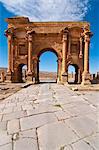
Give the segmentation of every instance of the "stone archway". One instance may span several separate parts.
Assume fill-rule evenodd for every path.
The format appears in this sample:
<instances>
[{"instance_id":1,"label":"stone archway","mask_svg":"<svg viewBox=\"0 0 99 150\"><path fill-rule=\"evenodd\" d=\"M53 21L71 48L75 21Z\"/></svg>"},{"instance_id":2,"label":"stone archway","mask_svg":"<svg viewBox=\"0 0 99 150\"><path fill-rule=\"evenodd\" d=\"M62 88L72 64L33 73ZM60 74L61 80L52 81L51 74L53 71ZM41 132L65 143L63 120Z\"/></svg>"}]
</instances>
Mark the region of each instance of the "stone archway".
<instances>
[{"instance_id":1,"label":"stone archway","mask_svg":"<svg viewBox=\"0 0 99 150\"><path fill-rule=\"evenodd\" d=\"M37 66L38 64L37 68L39 69L37 69L38 75L37 74L39 83L40 81L39 72L40 74L39 70L40 71L39 67L40 69L39 64L40 64L40 58L44 53L48 52L52 52L54 55L55 53L55 55L57 58L56 62L57 60L56 64L57 62L57 69L56 67L57 73L56 71L57 75L55 83L56 81L57 83L57 79L59 79L59 74L58 70L59 72L59 67L58 62L59 64L58 59L59 57L57 52L55 52L57 51L52 48L46 48L42 50L41 50L38 55L38 61ZM50 59L51 59L51 58L50 57ZM53 60L52 59L52 61L53 61ZM51 81L50 80L50 82L51 82Z\"/></svg>"},{"instance_id":2,"label":"stone archway","mask_svg":"<svg viewBox=\"0 0 99 150\"><path fill-rule=\"evenodd\" d=\"M8 28L5 33L8 39L8 64L7 77L6 79L10 81L17 82L19 77L18 76L18 72L20 72L20 81L21 79L21 71L17 71L16 64L27 64L27 81L31 81L32 83L33 79L35 79L35 83L39 83L38 68L39 58L38 58L41 51L42 50L46 51L44 50L47 48L51 48L57 53L58 57L58 82L63 83L68 83L68 62L73 62L73 64L78 64L79 68L79 71L76 67L76 70L80 72L82 77L82 83L83 85L92 83L90 82L89 63L89 53L90 39L92 35L91 31L90 30L90 24L87 22L30 22L28 18L24 17L16 17L12 18L5 19L8 24ZM18 68L21 69L21 67Z\"/></svg>"}]
</instances>

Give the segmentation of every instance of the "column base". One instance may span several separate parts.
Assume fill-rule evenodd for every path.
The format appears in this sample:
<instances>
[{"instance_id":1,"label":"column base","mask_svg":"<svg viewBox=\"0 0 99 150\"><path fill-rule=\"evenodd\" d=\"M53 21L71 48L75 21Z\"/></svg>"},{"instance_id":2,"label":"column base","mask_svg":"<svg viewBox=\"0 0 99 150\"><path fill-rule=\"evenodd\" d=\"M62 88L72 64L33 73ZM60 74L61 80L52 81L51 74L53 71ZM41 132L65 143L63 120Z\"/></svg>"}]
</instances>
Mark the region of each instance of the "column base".
<instances>
[{"instance_id":1,"label":"column base","mask_svg":"<svg viewBox=\"0 0 99 150\"><path fill-rule=\"evenodd\" d=\"M41 83L40 82L40 81L36 76L35 78L35 84Z\"/></svg>"},{"instance_id":2,"label":"column base","mask_svg":"<svg viewBox=\"0 0 99 150\"><path fill-rule=\"evenodd\" d=\"M12 72L10 71L11 72L7 72L6 77L6 82L10 82L11 84L12 80Z\"/></svg>"},{"instance_id":3,"label":"column base","mask_svg":"<svg viewBox=\"0 0 99 150\"><path fill-rule=\"evenodd\" d=\"M65 72L64 72L61 77L61 82L65 84L68 84L68 74Z\"/></svg>"},{"instance_id":4,"label":"column base","mask_svg":"<svg viewBox=\"0 0 99 150\"><path fill-rule=\"evenodd\" d=\"M29 82L33 82L33 73L31 72L27 72L27 81Z\"/></svg>"},{"instance_id":5,"label":"column base","mask_svg":"<svg viewBox=\"0 0 99 150\"><path fill-rule=\"evenodd\" d=\"M81 85L90 85L91 83L91 78L90 73L83 72L82 77L82 81Z\"/></svg>"}]
</instances>

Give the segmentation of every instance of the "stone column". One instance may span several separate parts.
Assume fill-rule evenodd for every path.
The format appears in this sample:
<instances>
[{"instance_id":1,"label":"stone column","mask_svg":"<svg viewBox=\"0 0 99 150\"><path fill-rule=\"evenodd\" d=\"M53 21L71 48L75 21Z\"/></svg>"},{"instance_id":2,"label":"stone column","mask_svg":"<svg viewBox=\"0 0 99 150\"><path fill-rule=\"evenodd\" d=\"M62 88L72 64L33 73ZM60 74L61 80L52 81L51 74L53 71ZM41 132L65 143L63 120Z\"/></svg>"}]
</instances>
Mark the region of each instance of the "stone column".
<instances>
[{"instance_id":1,"label":"stone column","mask_svg":"<svg viewBox=\"0 0 99 150\"><path fill-rule=\"evenodd\" d=\"M13 66L12 62L13 64L12 59L13 59L12 56L12 34L8 33L10 34L7 34L8 40L8 66L6 78L7 82L12 82L13 78L12 80L12 64Z\"/></svg>"},{"instance_id":2,"label":"stone column","mask_svg":"<svg viewBox=\"0 0 99 150\"><path fill-rule=\"evenodd\" d=\"M30 34L28 34L28 66L27 77L27 81L33 81L32 67L32 43L33 45L32 40L32 35Z\"/></svg>"},{"instance_id":3,"label":"stone column","mask_svg":"<svg viewBox=\"0 0 99 150\"><path fill-rule=\"evenodd\" d=\"M1 73L1 80L0 81L3 82L5 81L5 75L3 71Z\"/></svg>"},{"instance_id":4,"label":"stone column","mask_svg":"<svg viewBox=\"0 0 99 150\"><path fill-rule=\"evenodd\" d=\"M11 42L12 38L11 35L8 35L8 66L7 73L11 73L11 58L12 60L11 55L11 45L12 47Z\"/></svg>"},{"instance_id":5,"label":"stone column","mask_svg":"<svg viewBox=\"0 0 99 150\"><path fill-rule=\"evenodd\" d=\"M12 42L11 53L11 61L12 59L11 64L11 71L14 72L14 41Z\"/></svg>"},{"instance_id":6,"label":"stone column","mask_svg":"<svg viewBox=\"0 0 99 150\"><path fill-rule=\"evenodd\" d=\"M36 56L34 56L33 59L34 72L35 79L35 83L39 83L39 74L38 76L39 70L38 71L39 67L38 69L39 65L38 67L39 63L38 65L39 62L38 57Z\"/></svg>"},{"instance_id":7,"label":"stone column","mask_svg":"<svg viewBox=\"0 0 99 150\"><path fill-rule=\"evenodd\" d=\"M32 71L32 35L29 35L28 40L28 73L31 73Z\"/></svg>"},{"instance_id":8,"label":"stone column","mask_svg":"<svg viewBox=\"0 0 99 150\"><path fill-rule=\"evenodd\" d=\"M62 81L63 83L67 83L68 80L67 75L68 75L67 70L67 40L68 30L65 30L63 34L63 43L62 56L63 57L62 62Z\"/></svg>"},{"instance_id":9,"label":"stone column","mask_svg":"<svg viewBox=\"0 0 99 150\"><path fill-rule=\"evenodd\" d=\"M68 48L68 59L71 58L71 38L69 34Z\"/></svg>"},{"instance_id":10,"label":"stone column","mask_svg":"<svg viewBox=\"0 0 99 150\"><path fill-rule=\"evenodd\" d=\"M89 70L89 51L90 37L91 33L90 32L86 32L84 35L84 40L85 44L84 51L84 70L82 76L82 85L92 84L91 83L90 78L91 80Z\"/></svg>"},{"instance_id":11,"label":"stone column","mask_svg":"<svg viewBox=\"0 0 99 150\"><path fill-rule=\"evenodd\" d=\"M78 70L78 84L82 83L81 82L81 72L79 68Z\"/></svg>"},{"instance_id":12,"label":"stone column","mask_svg":"<svg viewBox=\"0 0 99 150\"><path fill-rule=\"evenodd\" d=\"M57 82L58 84L61 80L61 69L62 59L60 58L58 58L57 62L58 64L58 66L57 71L58 69L57 75L58 73L57 78Z\"/></svg>"},{"instance_id":13,"label":"stone column","mask_svg":"<svg viewBox=\"0 0 99 150\"><path fill-rule=\"evenodd\" d=\"M82 49L83 43L82 45L83 40L81 36L80 39L80 49L79 58L82 58Z\"/></svg>"}]
</instances>

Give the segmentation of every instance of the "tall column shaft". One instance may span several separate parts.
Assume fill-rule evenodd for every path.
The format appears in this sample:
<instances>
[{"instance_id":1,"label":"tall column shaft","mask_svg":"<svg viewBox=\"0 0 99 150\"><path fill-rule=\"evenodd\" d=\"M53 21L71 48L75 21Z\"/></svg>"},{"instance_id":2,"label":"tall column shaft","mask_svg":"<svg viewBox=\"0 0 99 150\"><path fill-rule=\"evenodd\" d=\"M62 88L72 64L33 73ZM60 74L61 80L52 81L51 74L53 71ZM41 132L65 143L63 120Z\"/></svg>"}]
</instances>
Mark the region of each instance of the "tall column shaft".
<instances>
[{"instance_id":1,"label":"tall column shaft","mask_svg":"<svg viewBox=\"0 0 99 150\"><path fill-rule=\"evenodd\" d=\"M11 64L11 71L14 72L14 65L13 67L14 59L14 43L12 43L11 50L11 61L12 59Z\"/></svg>"},{"instance_id":2,"label":"tall column shaft","mask_svg":"<svg viewBox=\"0 0 99 150\"><path fill-rule=\"evenodd\" d=\"M63 57L62 64L62 73L65 73L67 69L66 68L67 54L67 33L63 34L63 46L62 53Z\"/></svg>"},{"instance_id":3,"label":"tall column shaft","mask_svg":"<svg viewBox=\"0 0 99 150\"><path fill-rule=\"evenodd\" d=\"M58 67L57 71L58 69L57 76L57 82L60 82L61 76L61 67L62 59L60 58L58 58L57 64L58 62Z\"/></svg>"},{"instance_id":4,"label":"tall column shaft","mask_svg":"<svg viewBox=\"0 0 99 150\"><path fill-rule=\"evenodd\" d=\"M63 83L67 83L68 82L68 78L67 67L67 38L68 30L64 30L63 37L63 43L62 56L63 57L62 62L62 73L61 80Z\"/></svg>"},{"instance_id":5,"label":"tall column shaft","mask_svg":"<svg viewBox=\"0 0 99 150\"><path fill-rule=\"evenodd\" d=\"M81 36L80 39L80 49L79 58L82 58L82 49L83 43L82 45L83 40Z\"/></svg>"},{"instance_id":6,"label":"tall column shaft","mask_svg":"<svg viewBox=\"0 0 99 150\"><path fill-rule=\"evenodd\" d=\"M84 58L84 72L89 73L89 46L90 40L88 36L86 34L85 37L85 45Z\"/></svg>"},{"instance_id":7,"label":"tall column shaft","mask_svg":"<svg viewBox=\"0 0 99 150\"><path fill-rule=\"evenodd\" d=\"M71 55L71 38L69 34L69 38L68 49L68 59Z\"/></svg>"},{"instance_id":8,"label":"tall column shaft","mask_svg":"<svg viewBox=\"0 0 99 150\"><path fill-rule=\"evenodd\" d=\"M28 73L31 73L32 71L32 35L29 35L28 44Z\"/></svg>"},{"instance_id":9,"label":"tall column shaft","mask_svg":"<svg viewBox=\"0 0 99 150\"><path fill-rule=\"evenodd\" d=\"M11 55L11 35L8 35L8 68L7 72L10 73L11 71L11 58L12 60Z\"/></svg>"},{"instance_id":10,"label":"tall column shaft","mask_svg":"<svg viewBox=\"0 0 99 150\"><path fill-rule=\"evenodd\" d=\"M38 83L39 81L39 68L38 64L39 66L39 61L37 57L34 57L33 64L34 62L34 69L35 79L35 83Z\"/></svg>"},{"instance_id":11,"label":"tall column shaft","mask_svg":"<svg viewBox=\"0 0 99 150\"><path fill-rule=\"evenodd\" d=\"M84 54L84 70L82 76L82 85L84 85L91 84L91 80L89 70L89 48L90 40L90 36L93 35L89 32L85 32L84 39L85 37L84 43L85 41Z\"/></svg>"}]
</instances>

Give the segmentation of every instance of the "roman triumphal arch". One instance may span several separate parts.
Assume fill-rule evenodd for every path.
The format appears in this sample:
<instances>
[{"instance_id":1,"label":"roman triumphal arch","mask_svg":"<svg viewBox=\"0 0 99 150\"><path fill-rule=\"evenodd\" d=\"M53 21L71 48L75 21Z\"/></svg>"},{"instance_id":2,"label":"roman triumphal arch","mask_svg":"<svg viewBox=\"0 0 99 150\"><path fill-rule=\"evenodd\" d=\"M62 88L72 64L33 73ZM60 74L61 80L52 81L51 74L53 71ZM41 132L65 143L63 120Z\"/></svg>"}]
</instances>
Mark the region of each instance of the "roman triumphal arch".
<instances>
[{"instance_id":1,"label":"roman triumphal arch","mask_svg":"<svg viewBox=\"0 0 99 150\"><path fill-rule=\"evenodd\" d=\"M7 80L14 82L22 82L22 66L27 65L26 75L27 81L35 81L35 83L39 83L39 58L42 53L47 51L51 51L55 53L57 55L58 61L58 69L57 82L64 83L68 83L68 66L72 64L75 68L76 72L75 82L78 83L86 84L90 84L89 62L89 51L90 39L92 35L90 31L90 24L87 22L30 22L28 18L24 17L15 17L13 18L7 18L6 21L8 24L8 28L5 32L6 35L8 39L8 65L7 76Z\"/></svg>"}]
</instances>

